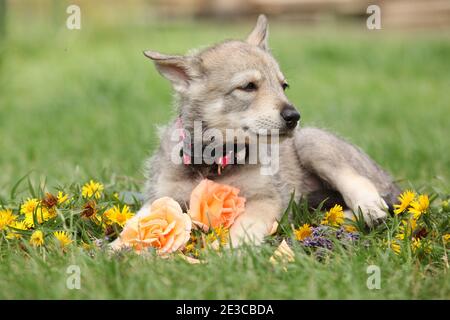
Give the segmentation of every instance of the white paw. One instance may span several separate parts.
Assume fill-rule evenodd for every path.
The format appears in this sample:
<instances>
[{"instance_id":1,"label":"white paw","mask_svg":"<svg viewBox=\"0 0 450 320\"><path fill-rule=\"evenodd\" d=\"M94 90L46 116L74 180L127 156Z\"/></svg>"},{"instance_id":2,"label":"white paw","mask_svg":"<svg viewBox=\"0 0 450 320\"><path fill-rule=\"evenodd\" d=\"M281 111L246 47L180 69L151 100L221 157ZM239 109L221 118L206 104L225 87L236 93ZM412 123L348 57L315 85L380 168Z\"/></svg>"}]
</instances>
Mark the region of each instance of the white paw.
<instances>
[{"instance_id":1,"label":"white paw","mask_svg":"<svg viewBox=\"0 0 450 320\"><path fill-rule=\"evenodd\" d=\"M251 223L246 219L238 219L233 225L230 230L230 245L235 248L240 246L243 244L260 245L263 241L265 236L269 234L269 229L267 225L259 221L259 222L254 221Z\"/></svg>"},{"instance_id":2,"label":"white paw","mask_svg":"<svg viewBox=\"0 0 450 320\"><path fill-rule=\"evenodd\" d=\"M358 216L360 209L362 213L365 221L368 226L373 226L378 224L385 220L387 216L387 211L388 207L385 201L377 195L375 196L365 197L356 202L352 207L354 213Z\"/></svg>"},{"instance_id":3,"label":"white paw","mask_svg":"<svg viewBox=\"0 0 450 320\"><path fill-rule=\"evenodd\" d=\"M337 174L337 181L339 181L341 192L348 207L354 212L356 216L359 216L359 211L361 211L365 221L368 226L373 226L383 221L387 216L387 211L388 207L384 200L382 199L373 183L368 179L358 174L352 170L343 170Z\"/></svg>"}]
</instances>

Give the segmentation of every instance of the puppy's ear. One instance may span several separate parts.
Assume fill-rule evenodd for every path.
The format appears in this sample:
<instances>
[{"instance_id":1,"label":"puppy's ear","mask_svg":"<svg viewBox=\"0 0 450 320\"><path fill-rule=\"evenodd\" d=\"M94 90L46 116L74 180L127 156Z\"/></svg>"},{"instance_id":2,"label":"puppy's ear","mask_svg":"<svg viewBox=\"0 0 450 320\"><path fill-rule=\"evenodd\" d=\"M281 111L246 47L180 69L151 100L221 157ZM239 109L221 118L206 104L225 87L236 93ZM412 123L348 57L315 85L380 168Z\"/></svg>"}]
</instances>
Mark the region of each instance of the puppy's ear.
<instances>
[{"instance_id":1,"label":"puppy's ear","mask_svg":"<svg viewBox=\"0 0 450 320\"><path fill-rule=\"evenodd\" d=\"M265 15L262 14L258 17L256 25L252 32L249 35L246 40L247 43L258 46L264 50L268 50L268 23L267 19Z\"/></svg>"},{"instance_id":2,"label":"puppy's ear","mask_svg":"<svg viewBox=\"0 0 450 320\"><path fill-rule=\"evenodd\" d=\"M171 55L167 55L152 51L143 51L144 55L149 58L154 62L156 67L160 74L169 80L172 84L175 90L180 91L184 91L187 89L194 78L199 76L198 72L196 72L196 63L192 57L179 56Z\"/></svg>"}]
</instances>

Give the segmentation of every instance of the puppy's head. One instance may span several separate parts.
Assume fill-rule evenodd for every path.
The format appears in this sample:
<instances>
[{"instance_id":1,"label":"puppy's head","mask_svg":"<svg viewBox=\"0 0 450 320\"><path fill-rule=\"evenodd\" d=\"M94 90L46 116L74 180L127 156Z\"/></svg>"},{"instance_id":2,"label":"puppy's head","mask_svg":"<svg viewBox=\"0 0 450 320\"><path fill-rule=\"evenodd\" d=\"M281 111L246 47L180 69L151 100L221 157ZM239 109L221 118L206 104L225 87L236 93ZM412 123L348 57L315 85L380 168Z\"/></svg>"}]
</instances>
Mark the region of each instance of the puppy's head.
<instances>
[{"instance_id":1,"label":"puppy's head","mask_svg":"<svg viewBox=\"0 0 450 320\"><path fill-rule=\"evenodd\" d=\"M245 41L226 41L196 53L184 56L178 56L166 55L151 51L144 51L145 55L153 60L159 72L171 82L180 99L182 118L187 123L195 120L202 121L203 127L217 129L223 132L227 129L240 129L258 134L263 130L270 130L277 129L281 135L291 133L296 126L300 118L300 114L289 101L284 92L288 86L287 82L276 61L269 52L268 45L268 28L266 16L260 15L256 25Z\"/></svg>"}]
</instances>

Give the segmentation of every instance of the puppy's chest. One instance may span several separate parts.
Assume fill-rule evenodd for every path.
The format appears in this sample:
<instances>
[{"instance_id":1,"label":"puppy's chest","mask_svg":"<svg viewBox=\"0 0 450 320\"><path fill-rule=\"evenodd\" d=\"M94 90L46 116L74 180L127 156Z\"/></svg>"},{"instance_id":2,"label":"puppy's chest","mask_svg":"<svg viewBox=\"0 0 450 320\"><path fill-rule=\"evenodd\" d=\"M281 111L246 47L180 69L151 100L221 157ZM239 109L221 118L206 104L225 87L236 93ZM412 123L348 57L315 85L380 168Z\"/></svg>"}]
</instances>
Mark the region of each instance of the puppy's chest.
<instances>
[{"instance_id":1,"label":"puppy's chest","mask_svg":"<svg viewBox=\"0 0 450 320\"><path fill-rule=\"evenodd\" d=\"M165 162L161 169L158 181L155 186L154 197L171 196L182 204L188 207L192 190L199 184L201 180L206 178L215 182L232 186L240 189L240 195L244 197L249 201L253 199L276 198L281 200L283 206L287 205L292 194L295 190L296 197L300 197L302 193L306 192L311 189L309 185L313 182L309 174L301 166L291 143L283 143L280 149L279 157L272 161L271 172L263 171L261 164L230 164L223 168L221 172L218 172L217 165L169 165L170 162Z\"/></svg>"},{"instance_id":2,"label":"puppy's chest","mask_svg":"<svg viewBox=\"0 0 450 320\"><path fill-rule=\"evenodd\" d=\"M274 194L279 192L274 181L275 176L269 176L261 175L259 165L231 165L226 167L220 175L213 171L207 168L201 168L200 170L190 171L186 171L184 179L179 179L178 182L170 185L173 189L170 193L181 203L188 205L189 203L192 190L199 184L201 180L206 178L215 182L232 186L239 189L240 191L239 195L244 197L248 200L255 198L273 197Z\"/></svg>"}]
</instances>

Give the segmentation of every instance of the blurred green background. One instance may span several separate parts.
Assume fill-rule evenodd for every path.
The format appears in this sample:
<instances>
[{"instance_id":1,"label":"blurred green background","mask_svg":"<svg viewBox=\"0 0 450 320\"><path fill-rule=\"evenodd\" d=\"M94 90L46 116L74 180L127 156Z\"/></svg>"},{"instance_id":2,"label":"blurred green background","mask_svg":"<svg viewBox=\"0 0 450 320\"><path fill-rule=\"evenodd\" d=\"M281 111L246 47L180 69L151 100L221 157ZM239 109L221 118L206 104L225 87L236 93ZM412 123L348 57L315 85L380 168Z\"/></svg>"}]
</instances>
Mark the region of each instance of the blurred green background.
<instances>
[{"instance_id":1,"label":"blurred green background","mask_svg":"<svg viewBox=\"0 0 450 320\"><path fill-rule=\"evenodd\" d=\"M172 97L169 83L161 78L151 63L141 53L146 48L168 53L184 53L190 49L205 46L227 38L244 38L254 25L257 11L264 12L264 6L233 10L207 7L202 10L185 2L184 7L174 0L172 5L151 1L0 1L0 195L9 192L13 184L30 171L35 178L46 176L49 184L68 183L92 177L99 178L114 175L133 178L138 186L143 180L142 166L145 159L157 145L155 126L166 122L173 116ZM450 176L450 132L448 123L450 114L450 29L444 24L420 26L404 23L399 26L391 13L382 30L367 30L365 12L360 9L341 14L334 8L309 15L299 9L296 15L274 10L269 5L270 45L290 83L289 98L301 111L304 125L314 125L327 128L358 144L406 186L410 182L419 186L432 186L439 180L446 182ZM67 9L68 4L78 4L81 9L81 30L66 29Z\"/></svg>"}]
</instances>

